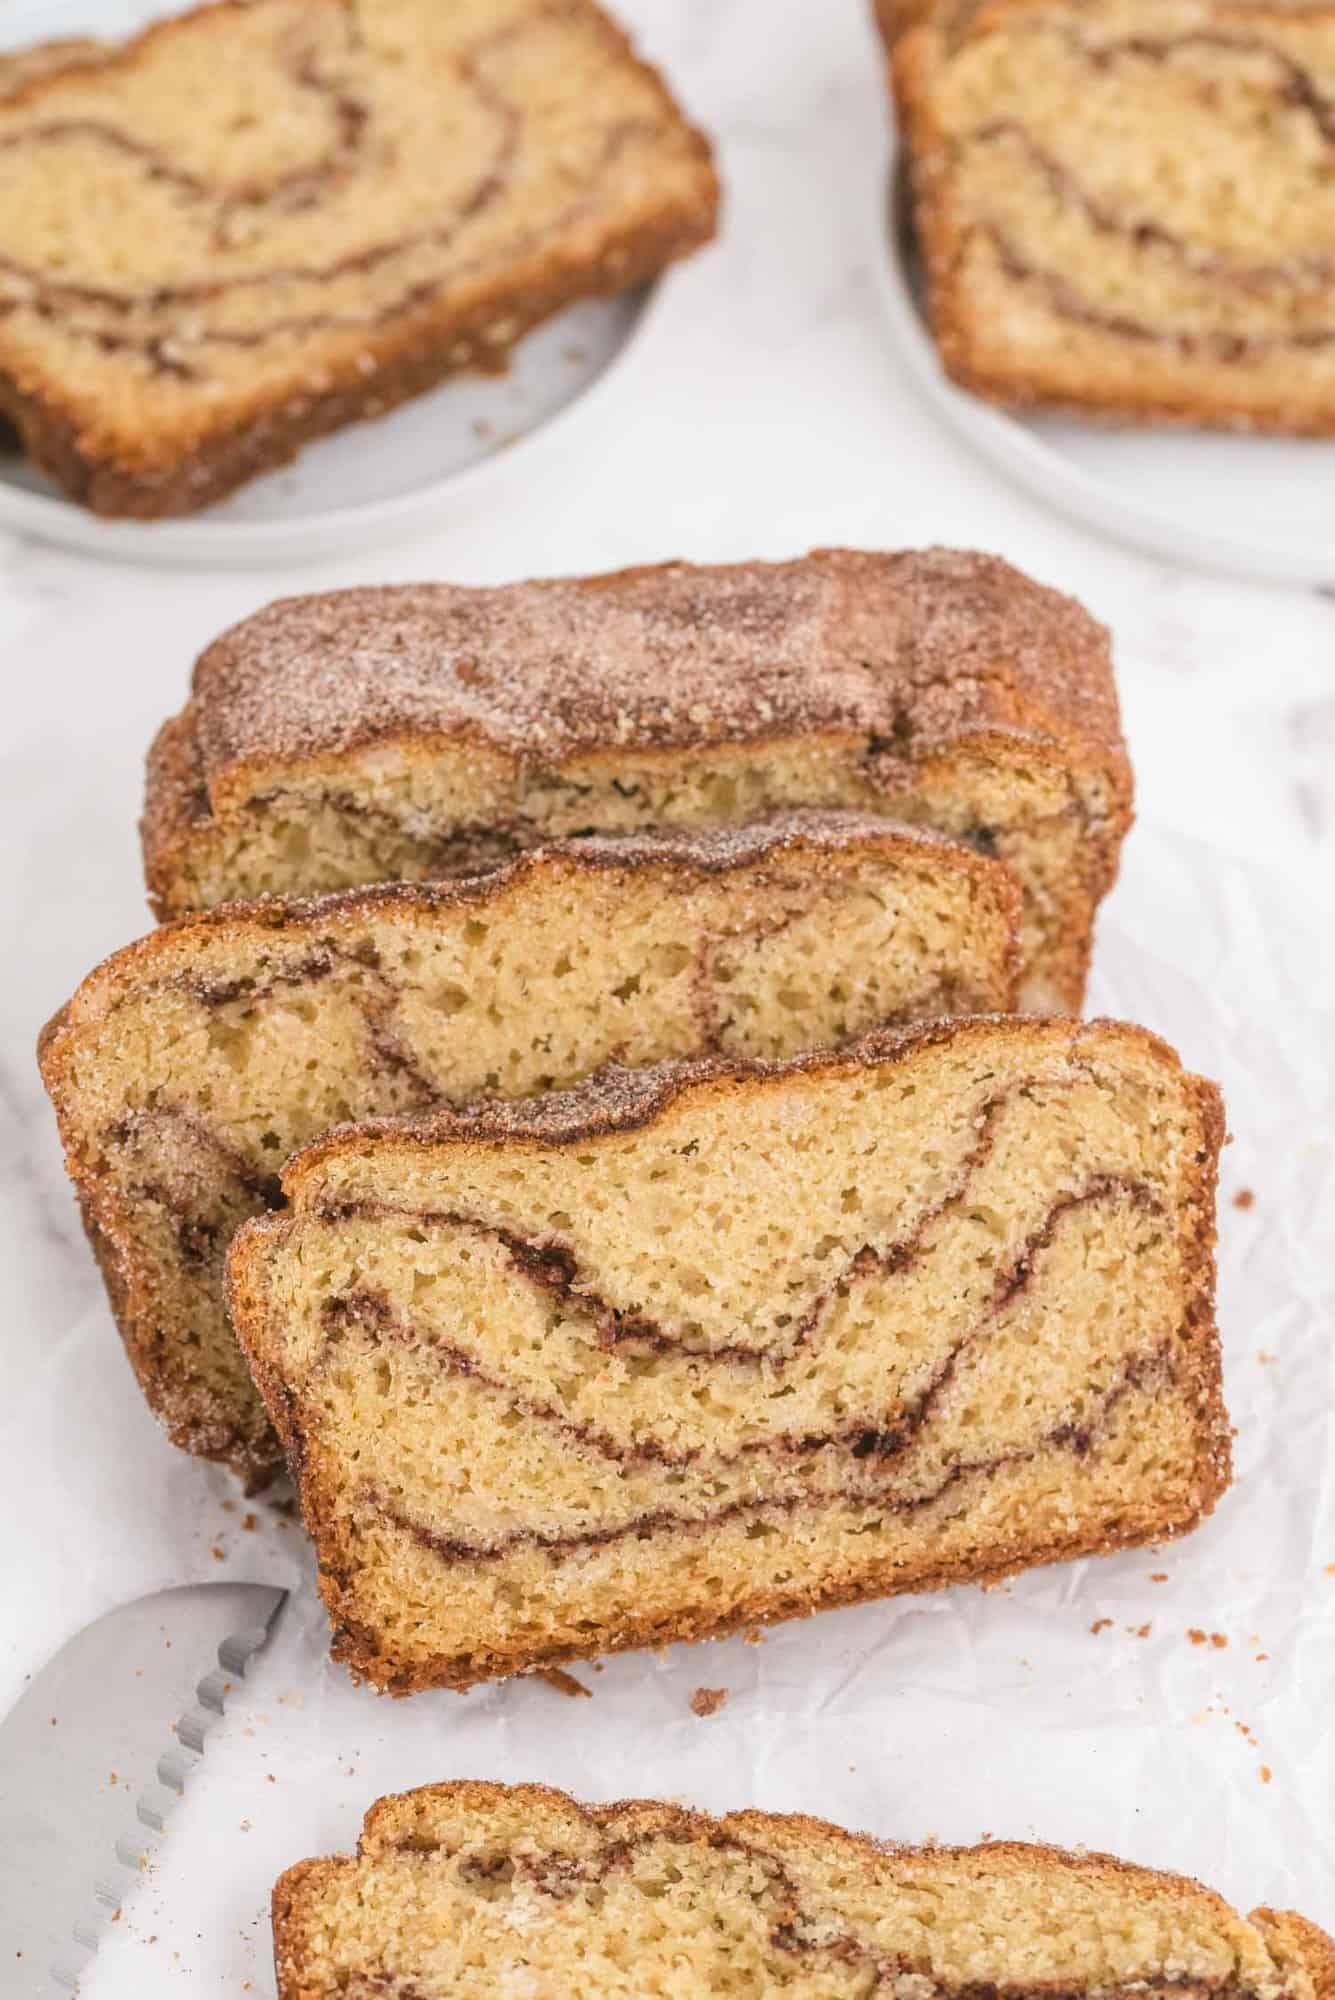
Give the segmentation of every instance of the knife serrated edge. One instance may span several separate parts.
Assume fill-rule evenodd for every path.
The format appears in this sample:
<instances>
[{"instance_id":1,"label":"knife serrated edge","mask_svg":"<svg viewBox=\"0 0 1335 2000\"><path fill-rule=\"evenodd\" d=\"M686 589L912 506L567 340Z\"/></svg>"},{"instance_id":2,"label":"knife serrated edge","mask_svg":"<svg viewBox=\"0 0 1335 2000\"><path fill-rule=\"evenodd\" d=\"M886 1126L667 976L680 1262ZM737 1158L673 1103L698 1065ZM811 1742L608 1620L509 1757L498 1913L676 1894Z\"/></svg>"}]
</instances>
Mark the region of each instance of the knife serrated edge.
<instances>
[{"instance_id":1,"label":"knife serrated edge","mask_svg":"<svg viewBox=\"0 0 1335 2000\"><path fill-rule=\"evenodd\" d=\"M195 1685L196 1706L183 1712L174 1726L172 1743L157 1760L154 1785L143 1791L135 1806L138 1827L119 1837L108 1860L108 1870L93 1883L94 1910L74 1925L72 1943L78 1950L57 1960L51 1975L57 1987L75 1994L106 1926L112 1921L152 1855L171 1809L183 1794L191 1773L202 1760L206 1734L225 1713L227 1699L269 1639L289 1593L275 1587L275 1601L266 1619L242 1628L222 1641L217 1652L218 1665Z\"/></svg>"}]
</instances>

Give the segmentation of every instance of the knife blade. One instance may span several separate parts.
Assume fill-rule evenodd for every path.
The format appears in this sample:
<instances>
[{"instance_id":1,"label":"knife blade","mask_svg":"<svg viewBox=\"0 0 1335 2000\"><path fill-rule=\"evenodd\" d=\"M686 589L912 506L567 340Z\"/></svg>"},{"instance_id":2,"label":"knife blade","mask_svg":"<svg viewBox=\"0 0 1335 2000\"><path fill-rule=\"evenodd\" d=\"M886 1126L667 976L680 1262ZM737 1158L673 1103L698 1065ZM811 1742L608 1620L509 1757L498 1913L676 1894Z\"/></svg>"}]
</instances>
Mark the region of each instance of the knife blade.
<instances>
[{"instance_id":1,"label":"knife blade","mask_svg":"<svg viewBox=\"0 0 1335 2000\"><path fill-rule=\"evenodd\" d=\"M222 1716L228 1696L274 1629L288 1592L256 1583L217 1582L166 1590L115 1609L76 1635L41 1669L0 1725L0 1987L15 2000L68 2000L94 1951L101 1928L119 1908L161 1835L166 1817L203 1754L205 1733Z\"/></svg>"}]
</instances>

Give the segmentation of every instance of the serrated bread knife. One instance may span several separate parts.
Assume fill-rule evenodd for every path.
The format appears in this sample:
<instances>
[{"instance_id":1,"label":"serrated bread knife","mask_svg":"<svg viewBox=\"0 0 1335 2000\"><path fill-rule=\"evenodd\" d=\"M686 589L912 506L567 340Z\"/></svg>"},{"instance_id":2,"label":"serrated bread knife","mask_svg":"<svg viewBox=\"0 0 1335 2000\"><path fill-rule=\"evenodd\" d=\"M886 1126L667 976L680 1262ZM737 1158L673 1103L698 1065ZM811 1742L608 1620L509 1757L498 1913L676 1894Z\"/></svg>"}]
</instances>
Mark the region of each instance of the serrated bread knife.
<instances>
[{"instance_id":1,"label":"serrated bread knife","mask_svg":"<svg viewBox=\"0 0 1335 2000\"><path fill-rule=\"evenodd\" d=\"M165 1818L203 1752L205 1733L223 1713L228 1694L271 1635L288 1593L262 1584L221 1582L169 1589L113 1610L70 1640L38 1674L0 1725L0 1991L10 2000L68 2000L95 1948L100 1930L119 1907L161 1834Z\"/></svg>"}]
</instances>

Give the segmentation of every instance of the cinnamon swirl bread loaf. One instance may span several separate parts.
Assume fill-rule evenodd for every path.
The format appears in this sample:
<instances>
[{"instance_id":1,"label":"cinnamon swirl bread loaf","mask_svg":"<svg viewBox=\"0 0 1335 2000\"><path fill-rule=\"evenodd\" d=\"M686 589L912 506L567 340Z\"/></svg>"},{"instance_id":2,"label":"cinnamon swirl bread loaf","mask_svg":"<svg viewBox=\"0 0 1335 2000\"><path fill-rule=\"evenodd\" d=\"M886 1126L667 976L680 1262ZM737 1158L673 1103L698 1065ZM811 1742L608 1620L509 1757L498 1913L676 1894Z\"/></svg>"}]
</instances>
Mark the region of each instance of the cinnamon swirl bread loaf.
<instances>
[{"instance_id":1,"label":"cinnamon swirl bread loaf","mask_svg":"<svg viewBox=\"0 0 1335 2000\"><path fill-rule=\"evenodd\" d=\"M809 1045L842 1041L884 1021L1012 1004L1019 898L1003 866L942 840L855 815L809 814L725 833L612 839L534 851L486 878L428 889L403 885L296 904L236 906L167 926L100 966L44 1035L41 1058L76 1185L133 1364L150 1401L177 1443L258 1480L280 1454L227 1323L220 1292L230 1231L276 1198L278 1169L291 1149L337 1120L405 1112L481 1094L522 1095L576 1079L612 1059L630 1063L686 1054L784 1055Z\"/></svg>"},{"instance_id":2,"label":"cinnamon swirl bread loaf","mask_svg":"<svg viewBox=\"0 0 1335 2000\"><path fill-rule=\"evenodd\" d=\"M1024 891L1022 1006L1079 1008L1096 905L1112 881L1130 812L1130 781L1104 631L1076 605L990 557L939 551L887 555L828 550L788 563L699 568L680 563L607 576L476 589L436 586L353 590L277 603L223 635L198 661L190 705L162 731L151 758L144 840L153 905L164 917L233 897L300 893L377 879L432 876L497 858L547 837L735 821L796 805L858 807L936 827L1008 862Z\"/></svg>"},{"instance_id":3,"label":"cinnamon swirl bread loaf","mask_svg":"<svg viewBox=\"0 0 1335 2000\"><path fill-rule=\"evenodd\" d=\"M811 1818L744 1811L718 1818L651 1800L587 1807L547 1787L456 1781L381 1799L367 1813L356 1857L304 1861L286 1871L273 1892L273 1923L279 2000L489 2000L528 1993L546 2000L700 2000L785 1994L796 2000L863 2000L876 1991L940 2000L1003 1994L1018 2000L1167 2000L1176 1993L1219 2000L1335 2000L1335 1942L1295 1913L1258 1909L1246 1920L1196 1882L1090 1853L1000 1841L973 1848L892 1846Z\"/></svg>"},{"instance_id":4,"label":"cinnamon swirl bread loaf","mask_svg":"<svg viewBox=\"0 0 1335 2000\"><path fill-rule=\"evenodd\" d=\"M1217 1094L1143 1029L1014 1018L945 1022L781 1064L627 1072L527 1105L329 1134L287 1165L288 1212L248 1224L234 1240L228 1274L233 1317L300 1487L340 1659L385 1690L456 1686L612 1650L704 1636L888 1593L935 1587L1180 1534L1208 1512L1228 1478L1228 1441L1212 1312L1214 1175L1222 1124Z\"/></svg>"},{"instance_id":5,"label":"cinnamon swirl bread loaf","mask_svg":"<svg viewBox=\"0 0 1335 2000\"><path fill-rule=\"evenodd\" d=\"M1335 430L1335 20L1331 6L1225 0L881 0L881 23L894 41L893 74L910 163L934 329L947 371L965 386L1002 401L1053 403L1112 417L1327 434Z\"/></svg>"},{"instance_id":6,"label":"cinnamon swirl bread loaf","mask_svg":"<svg viewBox=\"0 0 1335 2000\"><path fill-rule=\"evenodd\" d=\"M463 368L497 369L529 327L575 299L632 286L713 234L718 192L707 145L593 0L249 0L205 6L152 27L122 47L40 48L0 104L0 404L37 464L73 498L102 513L158 517L192 511L292 456L307 439L387 409Z\"/></svg>"}]
</instances>

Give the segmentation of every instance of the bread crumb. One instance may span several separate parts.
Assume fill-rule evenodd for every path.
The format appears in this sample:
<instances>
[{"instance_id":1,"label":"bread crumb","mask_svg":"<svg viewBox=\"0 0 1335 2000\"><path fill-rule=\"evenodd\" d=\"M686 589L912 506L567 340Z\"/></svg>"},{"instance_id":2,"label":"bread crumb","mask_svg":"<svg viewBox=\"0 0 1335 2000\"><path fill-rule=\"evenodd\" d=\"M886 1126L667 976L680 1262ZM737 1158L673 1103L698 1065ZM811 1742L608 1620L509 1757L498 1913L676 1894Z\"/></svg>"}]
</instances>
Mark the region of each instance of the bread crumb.
<instances>
[{"instance_id":1,"label":"bread crumb","mask_svg":"<svg viewBox=\"0 0 1335 2000\"><path fill-rule=\"evenodd\" d=\"M1207 1634L1199 1628L1189 1628L1187 1634L1192 1646L1204 1646L1207 1642Z\"/></svg>"},{"instance_id":2,"label":"bread crumb","mask_svg":"<svg viewBox=\"0 0 1335 2000\"><path fill-rule=\"evenodd\" d=\"M1209 1636L1211 1646L1216 1649L1224 1649L1228 1647L1229 1641L1225 1634L1218 1632L1212 1632Z\"/></svg>"},{"instance_id":3,"label":"bread crumb","mask_svg":"<svg viewBox=\"0 0 1335 2000\"><path fill-rule=\"evenodd\" d=\"M538 1671L533 1677L542 1681L556 1691L570 1698L591 1698L593 1691L580 1682L577 1678L560 1668L552 1667Z\"/></svg>"},{"instance_id":4,"label":"bread crumb","mask_svg":"<svg viewBox=\"0 0 1335 2000\"><path fill-rule=\"evenodd\" d=\"M241 1525L244 1531L249 1532L254 1532L257 1525L257 1515L253 1512L247 1512L243 1518Z\"/></svg>"},{"instance_id":5,"label":"bread crumb","mask_svg":"<svg viewBox=\"0 0 1335 2000\"><path fill-rule=\"evenodd\" d=\"M1255 1205L1255 1195L1253 1190L1247 1187L1243 1187L1236 1192L1233 1198L1233 1205L1236 1209L1244 1211L1249 1210Z\"/></svg>"},{"instance_id":6,"label":"bread crumb","mask_svg":"<svg viewBox=\"0 0 1335 2000\"><path fill-rule=\"evenodd\" d=\"M1156 1583L1162 1583L1169 1580L1168 1573L1164 1572L1152 1573L1150 1580Z\"/></svg>"},{"instance_id":7,"label":"bread crumb","mask_svg":"<svg viewBox=\"0 0 1335 2000\"><path fill-rule=\"evenodd\" d=\"M1114 1621L1109 1617L1103 1617L1094 1621L1089 1628L1091 1634L1097 1635L1112 1625Z\"/></svg>"},{"instance_id":8,"label":"bread crumb","mask_svg":"<svg viewBox=\"0 0 1335 2000\"><path fill-rule=\"evenodd\" d=\"M210 1552L214 1560L220 1562L225 1560L225 1552L221 1546L214 1544Z\"/></svg>"},{"instance_id":9,"label":"bread crumb","mask_svg":"<svg viewBox=\"0 0 1335 2000\"><path fill-rule=\"evenodd\" d=\"M711 1716L724 1706L729 1697L729 1690L722 1688L709 1688L701 1686L695 1689L690 1698L689 1706L695 1715L702 1718Z\"/></svg>"},{"instance_id":10,"label":"bread crumb","mask_svg":"<svg viewBox=\"0 0 1335 2000\"><path fill-rule=\"evenodd\" d=\"M1129 1632L1141 1639L1146 1639L1151 1635L1152 1623L1148 1621L1137 1627L1127 1627Z\"/></svg>"},{"instance_id":11,"label":"bread crumb","mask_svg":"<svg viewBox=\"0 0 1335 2000\"><path fill-rule=\"evenodd\" d=\"M1269 1784L1272 1780L1272 1772L1269 1766L1264 1764L1260 1766L1260 1779L1263 1784Z\"/></svg>"}]
</instances>

